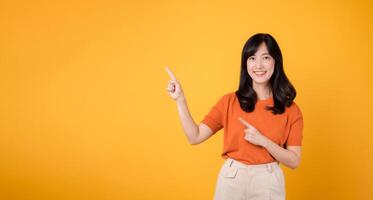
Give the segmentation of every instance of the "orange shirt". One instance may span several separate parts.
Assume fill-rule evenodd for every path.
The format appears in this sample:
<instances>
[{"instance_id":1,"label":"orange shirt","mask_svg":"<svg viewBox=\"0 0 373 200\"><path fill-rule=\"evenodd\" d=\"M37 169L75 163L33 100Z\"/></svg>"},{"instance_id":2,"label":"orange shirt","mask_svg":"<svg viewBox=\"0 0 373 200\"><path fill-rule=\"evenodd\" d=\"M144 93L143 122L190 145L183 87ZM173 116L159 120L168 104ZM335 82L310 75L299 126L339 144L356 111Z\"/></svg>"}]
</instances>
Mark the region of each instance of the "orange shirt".
<instances>
[{"instance_id":1,"label":"orange shirt","mask_svg":"<svg viewBox=\"0 0 373 200\"><path fill-rule=\"evenodd\" d=\"M263 147L255 145L244 139L244 126L238 119L241 117L252 125L262 134L274 142L282 147L291 146L301 146L303 133L303 117L300 109L294 101L290 107L285 107L285 113L275 115L269 110L265 110L265 106L269 105L273 106L273 97L266 99L257 101L254 112L249 113L243 111L240 106L238 99L234 92L227 94L223 95L204 118L201 122L210 127L214 134L221 129L224 128L224 140L223 151L221 155L224 158L232 158L247 164L261 164L275 161L275 158Z\"/></svg>"}]
</instances>

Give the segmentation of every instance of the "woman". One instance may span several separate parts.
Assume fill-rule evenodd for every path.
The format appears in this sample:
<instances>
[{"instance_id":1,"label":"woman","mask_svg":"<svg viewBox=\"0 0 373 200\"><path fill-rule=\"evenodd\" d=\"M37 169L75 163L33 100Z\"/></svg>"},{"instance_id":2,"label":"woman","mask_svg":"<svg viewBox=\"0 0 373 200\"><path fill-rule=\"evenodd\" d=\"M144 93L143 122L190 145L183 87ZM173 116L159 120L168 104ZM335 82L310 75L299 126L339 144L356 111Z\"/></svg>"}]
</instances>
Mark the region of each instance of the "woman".
<instances>
[{"instance_id":1,"label":"woman","mask_svg":"<svg viewBox=\"0 0 373 200\"><path fill-rule=\"evenodd\" d=\"M285 199L285 181L283 171L279 166L279 162L294 170L300 163L303 126L303 118L301 110L294 101L296 94L296 90L287 78L283 69L282 56L280 49L275 39L269 34L258 33L249 38L243 48L239 89L236 91L223 95L204 118L199 125L196 125L189 112L185 98L180 84L170 70L166 68L172 79L169 81L167 89L170 95L177 103L178 110L184 131L190 143L194 145L202 142L224 127L224 145L222 156L226 160L220 170L213 199L219 200L252 199Z\"/></svg>"}]
</instances>

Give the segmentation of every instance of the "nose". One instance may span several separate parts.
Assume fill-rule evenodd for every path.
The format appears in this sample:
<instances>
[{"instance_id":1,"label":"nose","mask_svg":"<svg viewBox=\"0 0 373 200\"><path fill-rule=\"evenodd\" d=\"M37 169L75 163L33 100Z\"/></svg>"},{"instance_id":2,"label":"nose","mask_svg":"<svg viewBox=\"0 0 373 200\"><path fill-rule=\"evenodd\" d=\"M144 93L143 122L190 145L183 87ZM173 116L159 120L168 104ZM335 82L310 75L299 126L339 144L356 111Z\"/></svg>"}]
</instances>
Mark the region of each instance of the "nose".
<instances>
[{"instance_id":1,"label":"nose","mask_svg":"<svg viewBox=\"0 0 373 200\"><path fill-rule=\"evenodd\" d=\"M263 68L262 64L261 59L258 59L256 63L255 61L255 66L254 64L255 69L259 69L259 70Z\"/></svg>"}]
</instances>

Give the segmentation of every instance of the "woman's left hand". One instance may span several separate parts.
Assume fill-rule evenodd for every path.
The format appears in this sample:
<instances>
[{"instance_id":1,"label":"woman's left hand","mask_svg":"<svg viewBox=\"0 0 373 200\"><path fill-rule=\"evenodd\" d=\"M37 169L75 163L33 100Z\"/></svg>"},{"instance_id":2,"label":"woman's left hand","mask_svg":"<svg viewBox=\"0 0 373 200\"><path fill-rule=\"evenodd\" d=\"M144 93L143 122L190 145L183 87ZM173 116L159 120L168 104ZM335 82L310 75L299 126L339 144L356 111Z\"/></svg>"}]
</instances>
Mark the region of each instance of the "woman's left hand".
<instances>
[{"instance_id":1,"label":"woman's left hand","mask_svg":"<svg viewBox=\"0 0 373 200\"><path fill-rule=\"evenodd\" d=\"M266 147L269 142L267 137L263 136L256 128L244 120L245 119L239 118L240 122L246 127L244 131L245 132L245 136L244 139L256 145L263 146L261 147Z\"/></svg>"}]
</instances>

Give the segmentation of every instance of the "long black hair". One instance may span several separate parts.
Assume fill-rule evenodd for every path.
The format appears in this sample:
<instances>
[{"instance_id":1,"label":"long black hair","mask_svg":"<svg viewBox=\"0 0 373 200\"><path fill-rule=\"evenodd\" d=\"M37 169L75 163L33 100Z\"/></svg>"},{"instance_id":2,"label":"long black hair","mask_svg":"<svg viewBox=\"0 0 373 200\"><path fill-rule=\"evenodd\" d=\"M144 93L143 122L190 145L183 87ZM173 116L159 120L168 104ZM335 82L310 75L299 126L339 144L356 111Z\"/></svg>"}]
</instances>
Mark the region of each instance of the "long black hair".
<instances>
[{"instance_id":1,"label":"long black hair","mask_svg":"<svg viewBox=\"0 0 373 200\"><path fill-rule=\"evenodd\" d=\"M270 79L270 84L273 94L274 106L267 106L266 109L271 110L273 114L282 114L285 110L285 106L289 107L293 102L296 96L296 91L294 87L288 79L283 69L283 63L282 54L280 49L276 41L270 34L264 33L258 33L249 38L243 47L241 65L240 81L238 90L235 93L240 103L241 109L247 112L251 112L255 109L255 105L257 101L257 95L253 88L252 79L248 73L247 68L247 59L251 56L255 54L259 46L264 42L267 48L269 53L275 60L275 64L274 71Z\"/></svg>"}]
</instances>

